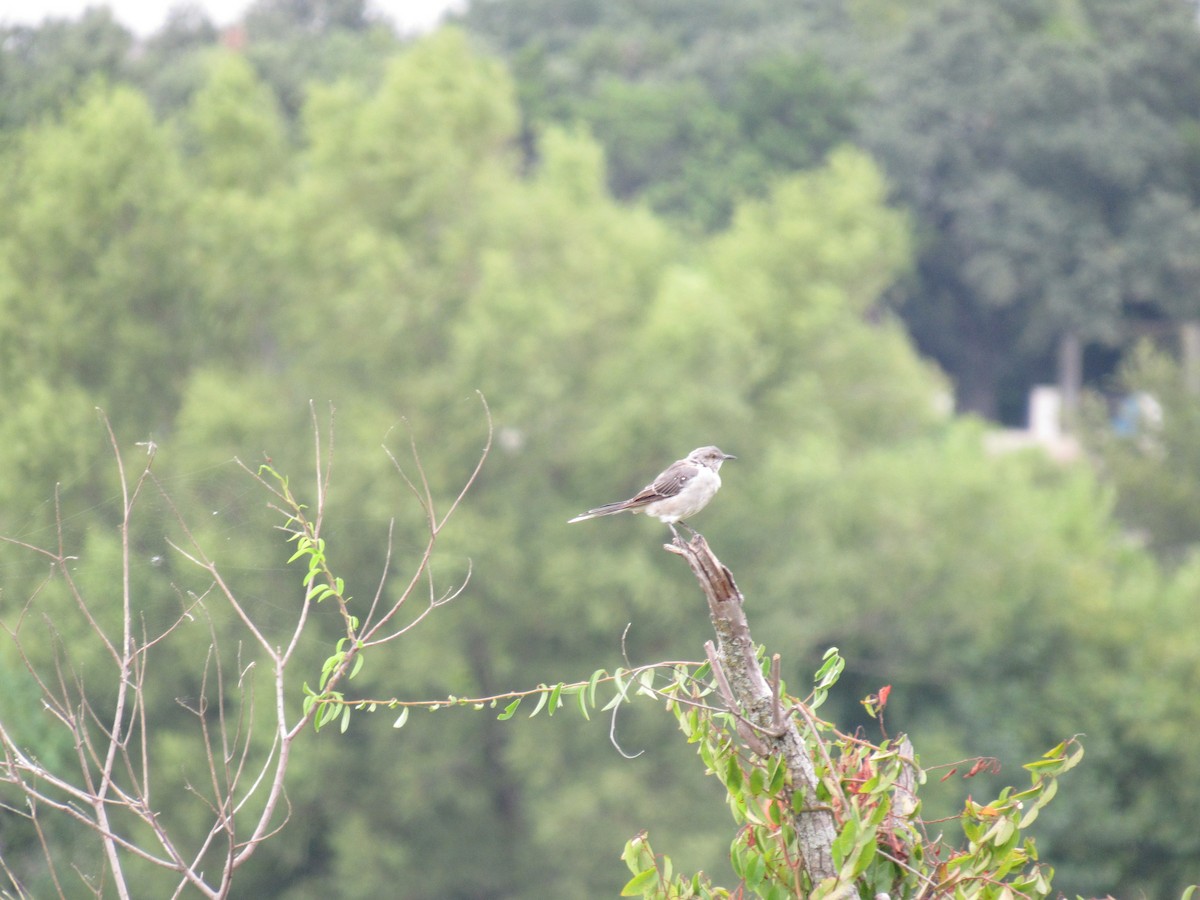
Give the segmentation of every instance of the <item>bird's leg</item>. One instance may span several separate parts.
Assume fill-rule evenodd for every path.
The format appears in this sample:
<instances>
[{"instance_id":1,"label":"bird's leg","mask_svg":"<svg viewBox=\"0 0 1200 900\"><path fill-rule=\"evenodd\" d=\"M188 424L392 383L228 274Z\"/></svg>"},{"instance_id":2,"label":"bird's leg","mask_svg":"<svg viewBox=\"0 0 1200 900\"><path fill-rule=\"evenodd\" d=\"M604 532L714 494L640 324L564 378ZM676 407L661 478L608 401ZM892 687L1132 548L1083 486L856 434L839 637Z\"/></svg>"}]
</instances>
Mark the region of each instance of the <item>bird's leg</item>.
<instances>
[{"instance_id":1,"label":"bird's leg","mask_svg":"<svg viewBox=\"0 0 1200 900\"><path fill-rule=\"evenodd\" d=\"M668 523L668 526L672 533L673 537L676 542L680 542L681 540L680 536L673 523Z\"/></svg>"},{"instance_id":2,"label":"bird's leg","mask_svg":"<svg viewBox=\"0 0 1200 900\"><path fill-rule=\"evenodd\" d=\"M687 530L691 534L694 539L699 534L689 525L685 522L681 520L678 524Z\"/></svg>"}]
</instances>

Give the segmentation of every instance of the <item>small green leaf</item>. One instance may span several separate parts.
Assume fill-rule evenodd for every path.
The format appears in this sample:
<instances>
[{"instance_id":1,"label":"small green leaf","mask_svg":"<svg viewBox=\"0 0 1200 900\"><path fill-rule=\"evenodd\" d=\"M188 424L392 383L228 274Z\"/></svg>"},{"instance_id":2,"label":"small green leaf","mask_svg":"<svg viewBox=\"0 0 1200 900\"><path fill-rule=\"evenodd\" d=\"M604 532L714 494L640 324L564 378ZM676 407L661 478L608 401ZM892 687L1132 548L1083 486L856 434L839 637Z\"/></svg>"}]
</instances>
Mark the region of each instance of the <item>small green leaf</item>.
<instances>
[{"instance_id":1,"label":"small green leaf","mask_svg":"<svg viewBox=\"0 0 1200 900\"><path fill-rule=\"evenodd\" d=\"M659 877L657 869L651 868L643 871L636 875L622 888L620 896L624 897L639 896L644 896L652 886L658 883Z\"/></svg>"},{"instance_id":2,"label":"small green leaf","mask_svg":"<svg viewBox=\"0 0 1200 900\"><path fill-rule=\"evenodd\" d=\"M768 791L773 795L778 794L785 784L787 769L782 754L772 758L772 768Z\"/></svg>"},{"instance_id":3,"label":"small green leaf","mask_svg":"<svg viewBox=\"0 0 1200 900\"><path fill-rule=\"evenodd\" d=\"M766 862L760 852L754 852L747 858L744 870L744 877L747 887L753 890L757 888L762 882L766 873Z\"/></svg>"},{"instance_id":4,"label":"small green leaf","mask_svg":"<svg viewBox=\"0 0 1200 900\"><path fill-rule=\"evenodd\" d=\"M878 845L875 835L875 829L871 829L861 837L856 847L857 857L853 870L853 876L858 877L868 868L875 858L878 849Z\"/></svg>"},{"instance_id":5,"label":"small green leaf","mask_svg":"<svg viewBox=\"0 0 1200 900\"><path fill-rule=\"evenodd\" d=\"M766 807L768 823L777 828L783 824L783 813L781 805L777 802L770 802Z\"/></svg>"},{"instance_id":6,"label":"small green leaf","mask_svg":"<svg viewBox=\"0 0 1200 900\"><path fill-rule=\"evenodd\" d=\"M510 719L514 715L521 703L522 698L518 697L511 701L497 717L497 719L502 721Z\"/></svg>"},{"instance_id":7,"label":"small green leaf","mask_svg":"<svg viewBox=\"0 0 1200 900\"><path fill-rule=\"evenodd\" d=\"M814 676L814 681L819 688L827 688L835 684L844 669L845 661L839 654L838 648L834 647L826 651L823 663Z\"/></svg>"},{"instance_id":8,"label":"small green leaf","mask_svg":"<svg viewBox=\"0 0 1200 900\"><path fill-rule=\"evenodd\" d=\"M728 758L726 766L726 781L727 789L731 792L741 793L743 784L743 773L735 753Z\"/></svg>"},{"instance_id":9,"label":"small green leaf","mask_svg":"<svg viewBox=\"0 0 1200 900\"><path fill-rule=\"evenodd\" d=\"M580 710L585 720L590 721L590 715L588 705L588 699L584 690L580 690L577 694L577 699Z\"/></svg>"},{"instance_id":10,"label":"small green leaf","mask_svg":"<svg viewBox=\"0 0 1200 900\"><path fill-rule=\"evenodd\" d=\"M730 861L732 869L739 880L744 880L745 876L746 862L744 855L746 851L740 840L735 840L733 847L731 848Z\"/></svg>"},{"instance_id":11,"label":"small green leaf","mask_svg":"<svg viewBox=\"0 0 1200 900\"><path fill-rule=\"evenodd\" d=\"M340 732L344 734L348 730L351 714L351 707L347 705L343 707L342 718L340 728Z\"/></svg>"},{"instance_id":12,"label":"small green leaf","mask_svg":"<svg viewBox=\"0 0 1200 900\"><path fill-rule=\"evenodd\" d=\"M762 795L766 778L765 773L762 767L757 765L751 770L749 781L749 792L753 795Z\"/></svg>"},{"instance_id":13,"label":"small green leaf","mask_svg":"<svg viewBox=\"0 0 1200 900\"><path fill-rule=\"evenodd\" d=\"M643 831L634 836L631 840L627 842L621 854L621 858L626 864L630 871L636 875L640 874L645 868L654 867L654 854L646 837L646 832Z\"/></svg>"},{"instance_id":14,"label":"small green leaf","mask_svg":"<svg viewBox=\"0 0 1200 900\"><path fill-rule=\"evenodd\" d=\"M594 708L596 705L596 694L597 684L604 674L604 670L601 669L594 672L589 680L587 689L589 705Z\"/></svg>"},{"instance_id":15,"label":"small green leaf","mask_svg":"<svg viewBox=\"0 0 1200 900\"><path fill-rule=\"evenodd\" d=\"M547 690L545 685L540 685L538 686L544 690L539 691L537 703L534 710L529 715L530 718L536 716L546 705L548 698Z\"/></svg>"},{"instance_id":16,"label":"small green leaf","mask_svg":"<svg viewBox=\"0 0 1200 900\"><path fill-rule=\"evenodd\" d=\"M858 823L853 819L848 819L843 825L842 830L835 838L831 845L831 852L835 867L840 871L849 854L854 849L859 833Z\"/></svg>"},{"instance_id":17,"label":"small green leaf","mask_svg":"<svg viewBox=\"0 0 1200 900\"><path fill-rule=\"evenodd\" d=\"M410 709L409 707L404 707L392 726L397 729L402 728L408 720Z\"/></svg>"},{"instance_id":18,"label":"small green leaf","mask_svg":"<svg viewBox=\"0 0 1200 900\"><path fill-rule=\"evenodd\" d=\"M623 698L626 691L626 681L625 676L628 672L623 667L619 667L613 672L612 677L617 694Z\"/></svg>"}]
</instances>

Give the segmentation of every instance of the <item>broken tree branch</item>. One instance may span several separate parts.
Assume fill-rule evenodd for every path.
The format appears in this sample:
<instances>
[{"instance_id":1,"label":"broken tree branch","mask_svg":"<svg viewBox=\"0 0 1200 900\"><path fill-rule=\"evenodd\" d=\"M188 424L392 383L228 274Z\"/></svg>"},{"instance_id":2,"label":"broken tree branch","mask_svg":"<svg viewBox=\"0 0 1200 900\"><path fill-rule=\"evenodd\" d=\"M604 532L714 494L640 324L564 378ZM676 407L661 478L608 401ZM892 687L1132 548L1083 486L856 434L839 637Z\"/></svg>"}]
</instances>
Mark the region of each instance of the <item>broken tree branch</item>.
<instances>
[{"instance_id":1,"label":"broken tree branch","mask_svg":"<svg viewBox=\"0 0 1200 900\"><path fill-rule=\"evenodd\" d=\"M730 711L753 728L754 734L749 737L742 728L738 731L752 751L764 757L778 755L784 759L795 792L800 792L799 802L792 804L798 841L807 871L814 885L838 877L831 850L838 829L832 810L817 802L819 778L809 751L792 716L782 708L777 683L778 667L773 668L772 684L764 677L744 609L744 599L729 570L717 559L702 536L696 533L688 542L677 536L665 549L686 559L706 597L717 640L716 647L706 646L720 693ZM839 896L858 897L852 884Z\"/></svg>"}]
</instances>

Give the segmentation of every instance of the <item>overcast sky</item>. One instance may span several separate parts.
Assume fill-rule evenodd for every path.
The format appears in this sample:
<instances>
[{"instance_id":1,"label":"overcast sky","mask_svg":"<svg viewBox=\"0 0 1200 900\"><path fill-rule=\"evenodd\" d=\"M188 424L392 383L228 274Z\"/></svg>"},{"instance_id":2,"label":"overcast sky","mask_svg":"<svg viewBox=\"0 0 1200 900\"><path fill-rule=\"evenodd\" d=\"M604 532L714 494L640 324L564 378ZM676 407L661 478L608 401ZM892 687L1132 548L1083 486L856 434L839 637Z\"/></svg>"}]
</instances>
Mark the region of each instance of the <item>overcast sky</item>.
<instances>
[{"instance_id":1,"label":"overcast sky","mask_svg":"<svg viewBox=\"0 0 1200 900\"><path fill-rule=\"evenodd\" d=\"M117 20L140 35L147 35L157 30L164 20L168 10L175 4L172 0L0 0L0 24L35 24L48 16L76 18L89 6L107 6L112 9ZM435 24L443 11L450 7L460 5L459 0L368 0L368 7L388 17L403 31L426 31ZM217 25L230 24L251 4L252 0L189 0L202 8Z\"/></svg>"}]
</instances>

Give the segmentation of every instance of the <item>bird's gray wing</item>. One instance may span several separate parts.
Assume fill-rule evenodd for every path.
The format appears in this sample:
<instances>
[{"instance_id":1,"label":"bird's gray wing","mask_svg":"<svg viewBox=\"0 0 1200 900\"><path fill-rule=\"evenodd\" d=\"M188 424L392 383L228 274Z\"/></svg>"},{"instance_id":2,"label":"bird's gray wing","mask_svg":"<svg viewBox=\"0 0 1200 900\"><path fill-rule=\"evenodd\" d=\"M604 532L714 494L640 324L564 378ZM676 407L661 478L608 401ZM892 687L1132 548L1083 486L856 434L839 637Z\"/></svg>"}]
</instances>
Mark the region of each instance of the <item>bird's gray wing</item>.
<instances>
[{"instance_id":1,"label":"bird's gray wing","mask_svg":"<svg viewBox=\"0 0 1200 900\"><path fill-rule=\"evenodd\" d=\"M698 472L698 465L684 460L673 464L665 470L649 485L627 502L631 505L643 505L678 495L686 483L692 479Z\"/></svg>"}]
</instances>

